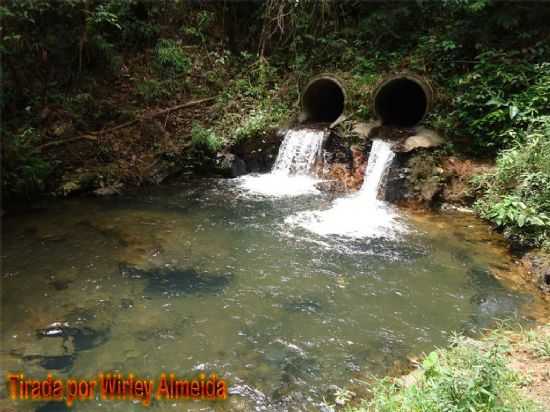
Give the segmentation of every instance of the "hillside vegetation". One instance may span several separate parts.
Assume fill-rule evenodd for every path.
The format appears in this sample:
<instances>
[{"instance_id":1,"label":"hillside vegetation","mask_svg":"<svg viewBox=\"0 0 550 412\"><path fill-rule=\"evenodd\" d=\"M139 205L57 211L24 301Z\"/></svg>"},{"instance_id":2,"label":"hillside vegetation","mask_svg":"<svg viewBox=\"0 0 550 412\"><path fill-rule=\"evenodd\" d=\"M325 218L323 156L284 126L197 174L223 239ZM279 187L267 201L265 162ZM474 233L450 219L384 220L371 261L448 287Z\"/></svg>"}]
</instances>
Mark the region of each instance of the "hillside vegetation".
<instances>
[{"instance_id":1,"label":"hillside vegetation","mask_svg":"<svg viewBox=\"0 0 550 412\"><path fill-rule=\"evenodd\" d=\"M290 1L229 2L189 1L99 0L89 1L7 0L0 7L2 22L2 167L4 200L28 198L43 192L65 194L84 189L146 184L159 164L198 164L226 146L261 137L299 111L299 90L313 74L332 71L347 81L352 119L368 119L373 115L368 93L385 74L408 70L428 78L438 94L426 124L439 130L448 140L441 154L495 161L494 171L474 179L471 185L476 210L521 247L549 247L550 203L550 4L542 2L499 2L487 0L448 0L440 2ZM215 100L160 117L151 116L159 110L210 96ZM130 127L109 130L131 120L141 120Z\"/></svg>"}]
</instances>

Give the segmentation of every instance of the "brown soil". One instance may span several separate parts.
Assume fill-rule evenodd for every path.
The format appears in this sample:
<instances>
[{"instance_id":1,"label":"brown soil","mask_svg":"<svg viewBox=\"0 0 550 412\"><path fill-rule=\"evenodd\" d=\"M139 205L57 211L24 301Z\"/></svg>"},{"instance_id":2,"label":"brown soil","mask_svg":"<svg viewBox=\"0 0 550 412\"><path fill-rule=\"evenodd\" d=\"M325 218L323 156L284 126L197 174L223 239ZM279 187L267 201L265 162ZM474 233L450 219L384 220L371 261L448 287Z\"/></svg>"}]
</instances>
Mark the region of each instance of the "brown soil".
<instances>
[{"instance_id":1,"label":"brown soil","mask_svg":"<svg viewBox=\"0 0 550 412\"><path fill-rule=\"evenodd\" d=\"M452 156L442 160L442 167L447 178L447 183L443 190L443 197L447 203L456 203L464 205L470 203L472 195L469 192L469 183L473 176L489 172L492 168L492 165L486 163L469 160L465 160Z\"/></svg>"},{"instance_id":2,"label":"brown soil","mask_svg":"<svg viewBox=\"0 0 550 412\"><path fill-rule=\"evenodd\" d=\"M508 355L510 359L509 367L525 378L525 384L522 389L523 395L539 404L545 411L550 411L550 356L544 357L537 355L529 343L525 343L524 337L518 334L510 336L511 349ZM541 340L543 336L550 340L550 323L535 329Z\"/></svg>"}]
</instances>

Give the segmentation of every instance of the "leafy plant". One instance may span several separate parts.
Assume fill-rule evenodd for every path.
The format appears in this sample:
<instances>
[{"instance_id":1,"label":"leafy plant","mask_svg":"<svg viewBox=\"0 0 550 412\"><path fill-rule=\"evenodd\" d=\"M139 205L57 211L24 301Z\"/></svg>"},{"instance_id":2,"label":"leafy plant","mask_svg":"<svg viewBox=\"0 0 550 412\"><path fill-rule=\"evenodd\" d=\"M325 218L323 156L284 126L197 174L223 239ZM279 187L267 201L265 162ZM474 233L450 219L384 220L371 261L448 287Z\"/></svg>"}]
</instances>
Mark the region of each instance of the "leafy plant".
<instances>
[{"instance_id":1,"label":"leafy plant","mask_svg":"<svg viewBox=\"0 0 550 412\"><path fill-rule=\"evenodd\" d=\"M179 74L187 72L191 67L191 61L183 52L179 45L174 40L168 39L162 39L157 42L157 44L155 48L154 63L157 70L161 75L168 77L174 77Z\"/></svg>"},{"instance_id":2,"label":"leafy plant","mask_svg":"<svg viewBox=\"0 0 550 412\"><path fill-rule=\"evenodd\" d=\"M526 136L524 142L518 142L513 148L503 151L497 159L495 171L473 179L474 188L480 193L480 197L474 206L481 216L493 222L503 230L505 235L520 246L528 247L549 245L550 233L550 117L542 117L536 119Z\"/></svg>"},{"instance_id":3,"label":"leafy plant","mask_svg":"<svg viewBox=\"0 0 550 412\"><path fill-rule=\"evenodd\" d=\"M214 153L218 151L223 147L223 143L222 139L218 137L212 129L205 128L198 123L194 123L192 128L191 135L191 141L194 147L201 149L205 149L210 152Z\"/></svg>"},{"instance_id":4,"label":"leafy plant","mask_svg":"<svg viewBox=\"0 0 550 412\"><path fill-rule=\"evenodd\" d=\"M466 338L455 338L450 349L436 351L427 356L422 365L422 373L412 385L406 387L387 379L378 381L371 390L373 396L359 407L350 411L357 412L418 412L422 411L439 412L469 412L473 411L496 412L505 412L534 411L535 407L532 403L523 399L519 392L520 381L518 376L507 368L504 355L506 348L505 343L495 342L483 347L479 344Z\"/></svg>"},{"instance_id":5,"label":"leafy plant","mask_svg":"<svg viewBox=\"0 0 550 412\"><path fill-rule=\"evenodd\" d=\"M173 90L168 82L155 79L146 79L136 84L136 90L139 96L147 103L152 103L157 102L163 99L170 97Z\"/></svg>"},{"instance_id":6,"label":"leafy plant","mask_svg":"<svg viewBox=\"0 0 550 412\"><path fill-rule=\"evenodd\" d=\"M527 343L528 347L533 351L535 355L541 358L546 359L550 359L550 334L546 334L535 331L529 331L526 333Z\"/></svg>"},{"instance_id":7,"label":"leafy plant","mask_svg":"<svg viewBox=\"0 0 550 412\"><path fill-rule=\"evenodd\" d=\"M244 120L235 131L234 136L235 141L238 142L242 141L263 135L269 131L269 129L277 126L278 122L282 120L287 113L285 106L278 105L267 108L254 109Z\"/></svg>"},{"instance_id":8,"label":"leafy plant","mask_svg":"<svg viewBox=\"0 0 550 412\"><path fill-rule=\"evenodd\" d=\"M3 177L2 182L2 186L3 192L13 196L24 196L29 197L36 192L39 192L45 189L47 179L53 171L53 165L42 157L37 147L40 137L36 130L32 128L28 128L18 134L14 134L4 133L4 144L2 150L2 173Z\"/></svg>"},{"instance_id":9,"label":"leafy plant","mask_svg":"<svg viewBox=\"0 0 550 412\"><path fill-rule=\"evenodd\" d=\"M182 31L186 34L198 40L202 43L206 43L207 37L207 31L213 21L215 17L213 13L206 10L201 10L196 16L194 25L190 25L182 28Z\"/></svg>"}]
</instances>

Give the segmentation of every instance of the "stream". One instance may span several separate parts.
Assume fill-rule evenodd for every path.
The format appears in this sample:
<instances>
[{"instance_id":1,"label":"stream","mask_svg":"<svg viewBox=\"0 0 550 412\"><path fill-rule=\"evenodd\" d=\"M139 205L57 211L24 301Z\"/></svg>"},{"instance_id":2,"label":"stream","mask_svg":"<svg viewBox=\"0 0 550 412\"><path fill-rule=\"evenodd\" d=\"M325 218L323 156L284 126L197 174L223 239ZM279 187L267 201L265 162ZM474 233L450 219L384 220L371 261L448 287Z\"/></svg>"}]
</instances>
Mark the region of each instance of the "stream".
<instances>
[{"instance_id":1,"label":"stream","mask_svg":"<svg viewBox=\"0 0 550 412\"><path fill-rule=\"evenodd\" d=\"M116 371L156 379L162 371L190 378L202 370L215 372L228 381L231 395L227 402L190 402L153 401L148 410L318 410L324 399L330 399L335 387L354 389L361 396L369 376L390 373L407 365L407 358L446 344L452 332L476 335L481 328L491 328L499 318L526 323L548 315L543 304L521 277L521 273L507 253L504 242L485 225L468 214L431 214L400 211L393 218L406 228L392 236L349 236L332 231L312 230L303 216L329 212L335 205L328 196L310 189L297 196L270 196L252 191L244 179L199 179L190 182L145 189L110 198L82 198L43 201L31 209L4 219L2 233L2 372L15 371L42 378L49 372L58 377L95 377L100 371ZM119 411L146 410L139 402L96 400L75 402L71 411ZM17 411L64 411L64 404L17 401ZM356 208L345 219L361 223L373 210ZM63 325L66 336L47 336L57 325ZM0 406L13 406L3 385Z\"/></svg>"}]
</instances>

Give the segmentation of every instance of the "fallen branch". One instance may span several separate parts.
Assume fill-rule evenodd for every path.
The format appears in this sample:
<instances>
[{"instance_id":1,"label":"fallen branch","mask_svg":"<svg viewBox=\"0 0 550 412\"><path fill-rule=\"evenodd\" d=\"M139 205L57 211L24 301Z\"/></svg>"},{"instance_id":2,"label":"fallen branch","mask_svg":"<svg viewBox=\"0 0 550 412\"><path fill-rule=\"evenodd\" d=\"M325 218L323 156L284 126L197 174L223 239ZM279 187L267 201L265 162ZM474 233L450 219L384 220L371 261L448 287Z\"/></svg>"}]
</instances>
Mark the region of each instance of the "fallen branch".
<instances>
[{"instance_id":1,"label":"fallen branch","mask_svg":"<svg viewBox=\"0 0 550 412\"><path fill-rule=\"evenodd\" d=\"M216 99L216 97L209 97L211 98L206 98L192 101L167 108L154 113L141 116L135 119L116 126L108 129L101 130L97 132L91 133L99 135L106 133L110 133L130 126L134 124L142 121L146 119L151 119L155 117L170 113L181 109L186 108L211 101Z\"/></svg>"},{"instance_id":2,"label":"fallen branch","mask_svg":"<svg viewBox=\"0 0 550 412\"><path fill-rule=\"evenodd\" d=\"M60 145L80 140L84 140L97 141L97 137L94 136L90 134L84 134L76 137L63 140L49 142L38 146L36 149L41 150L48 147Z\"/></svg>"},{"instance_id":3,"label":"fallen branch","mask_svg":"<svg viewBox=\"0 0 550 412\"><path fill-rule=\"evenodd\" d=\"M97 141L99 136L106 133L110 133L133 125L144 120L167 114L175 111L193 106L215 100L217 97L210 97L208 98L200 99L181 104L167 108L151 114L151 113L144 115L132 120L113 127L95 132L86 133L73 138L57 141L48 142L37 147L38 151L48 147L60 145L80 140L84 140Z\"/></svg>"}]
</instances>

